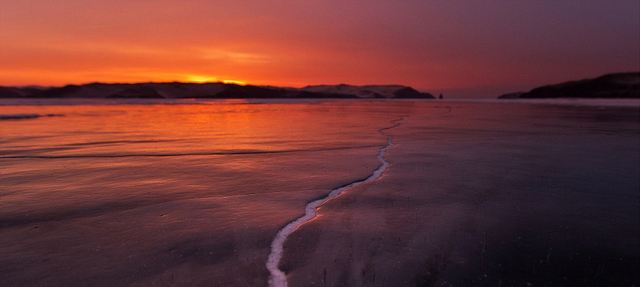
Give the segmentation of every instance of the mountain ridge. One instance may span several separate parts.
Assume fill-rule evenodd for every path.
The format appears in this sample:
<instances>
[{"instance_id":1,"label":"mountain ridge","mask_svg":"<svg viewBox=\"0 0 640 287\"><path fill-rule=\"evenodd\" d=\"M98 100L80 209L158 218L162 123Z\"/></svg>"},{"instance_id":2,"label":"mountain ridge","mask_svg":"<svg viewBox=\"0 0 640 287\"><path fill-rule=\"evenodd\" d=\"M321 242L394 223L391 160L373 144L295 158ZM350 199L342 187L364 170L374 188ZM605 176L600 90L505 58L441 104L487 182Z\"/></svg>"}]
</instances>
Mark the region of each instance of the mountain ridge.
<instances>
[{"instance_id":1,"label":"mountain ridge","mask_svg":"<svg viewBox=\"0 0 640 287\"><path fill-rule=\"evenodd\" d=\"M229 83L190 83L176 82L120 83L103 83L95 82L81 85L68 85L60 87L43 88L23 87L8 87L0 86L0 98L293 98L424 98L431 99L436 98L429 93L420 92L408 86L396 85L371 85L359 86L342 84L336 85L321 85L298 88L246 85L241 85Z\"/></svg>"}]
</instances>

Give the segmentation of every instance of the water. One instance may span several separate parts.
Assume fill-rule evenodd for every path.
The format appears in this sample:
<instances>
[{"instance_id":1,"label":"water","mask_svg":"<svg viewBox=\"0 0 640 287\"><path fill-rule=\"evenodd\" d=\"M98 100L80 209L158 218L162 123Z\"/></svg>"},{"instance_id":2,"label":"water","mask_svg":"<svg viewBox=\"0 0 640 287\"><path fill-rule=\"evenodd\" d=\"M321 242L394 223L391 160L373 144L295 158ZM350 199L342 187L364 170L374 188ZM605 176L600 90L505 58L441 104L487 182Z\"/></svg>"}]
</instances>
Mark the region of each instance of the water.
<instances>
[{"instance_id":1,"label":"water","mask_svg":"<svg viewBox=\"0 0 640 287\"><path fill-rule=\"evenodd\" d=\"M332 190L326 197L309 202L305 207L305 214L301 217L291 222L281 229L276 235L271 245L271 251L267 259L266 266L270 273L269 284L271 286L279 287L288 286L286 274L278 267L282 259L283 247L284 243L293 232L301 226L316 218L317 214L316 211L318 207L339 196L344 192L357 187L363 184L372 182L380 178L389 165L385 158L387 149L393 147L392 136L388 136L388 141L387 145L381 148L377 157L381 164L370 176L365 179L353 182L347 185ZM383 136L385 130L391 129L396 127L400 124L396 123L394 125L379 129L378 132ZM400 121L402 118L400 118L394 121Z\"/></svg>"},{"instance_id":2,"label":"water","mask_svg":"<svg viewBox=\"0 0 640 287\"><path fill-rule=\"evenodd\" d=\"M265 266L276 234L290 222L304 215L306 203L326 196L330 191L370 177L382 163L377 157L392 135L395 146L387 150L384 160L390 164L379 179L342 191L341 195L320 206L315 219L297 228L284 243L280 267L288 276L289 286L380 285L408 286L452 282L459 286L515 282L553 285L585 283L638 283L638 276L628 272L639 266L639 223L640 123L637 102L600 103L590 106L537 104L418 101L133 101L42 100L33 102L3 100L0 104L0 234L0 281L3 285L108 286L120 285L195 286L267 286L270 273Z\"/></svg>"}]
</instances>

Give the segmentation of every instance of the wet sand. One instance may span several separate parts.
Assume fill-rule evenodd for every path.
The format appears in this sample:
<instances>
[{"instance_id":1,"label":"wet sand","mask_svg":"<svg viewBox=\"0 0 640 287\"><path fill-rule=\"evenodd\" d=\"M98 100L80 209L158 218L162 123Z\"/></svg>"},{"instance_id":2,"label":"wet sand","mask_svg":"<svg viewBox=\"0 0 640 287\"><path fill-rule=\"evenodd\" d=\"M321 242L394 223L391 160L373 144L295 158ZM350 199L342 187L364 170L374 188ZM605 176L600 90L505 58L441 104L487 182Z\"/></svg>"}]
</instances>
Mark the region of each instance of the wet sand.
<instances>
[{"instance_id":1,"label":"wet sand","mask_svg":"<svg viewBox=\"0 0 640 287\"><path fill-rule=\"evenodd\" d=\"M265 265L271 241L280 228L293 219L302 215L307 201L323 196L333 188L367 177L380 162L374 157L386 142L376 131L388 123L387 114L369 115L370 107L349 108L347 104L300 104L252 105L232 102L208 105L176 105L0 106L0 114L16 114L23 112L38 114L56 113L64 116L0 122L0 261L0 281L2 286L265 286L269 275ZM344 113L362 111L364 119Z\"/></svg>"},{"instance_id":2,"label":"wet sand","mask_svg":"<svg viewBox=\"0 0 640 287\"><path fill-rule=\"evenodd\" d=\"M380 180L349 191L322 206L316 219L298 229L285 244L281 268L289 274L289 286L637 286L640 280L637 270L640 265L639 184L640 146L638 109L508 105L504 106L480 106L454 104L431 108L442 109L444 113L411 113L398 128L391 130L396 146L388 151L387 160L392 164Z\"/></svg>"}]
</instances>

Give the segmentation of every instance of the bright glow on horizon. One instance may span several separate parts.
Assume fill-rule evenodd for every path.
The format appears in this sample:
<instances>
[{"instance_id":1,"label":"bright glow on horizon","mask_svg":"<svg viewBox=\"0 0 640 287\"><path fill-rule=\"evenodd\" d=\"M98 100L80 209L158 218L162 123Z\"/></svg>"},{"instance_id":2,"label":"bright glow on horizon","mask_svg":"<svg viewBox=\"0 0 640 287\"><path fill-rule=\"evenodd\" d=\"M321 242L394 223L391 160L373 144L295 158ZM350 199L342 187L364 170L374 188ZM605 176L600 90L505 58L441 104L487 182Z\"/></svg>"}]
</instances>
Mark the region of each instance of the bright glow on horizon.
<instances>
[{"instance_id":1,"label":"bright glow on horizon","mask_svg":"<svg viewBox=\"0 0 640 287\"><path fill-rule=\"evenodd\" d=\"M246 85L247 83L243 81L238 80L224 79L219 79L216 77L205 76L199 75L190 75L185 78L182 82L204 83L217 82L221 82L227 84L231 84Z\"/></svg>"},{"instance_id":2,"label":"bright glow on horizon","mask_svg":"<svg viewBox=\"0 0 640 287\"><path fill-rule=\"evenodd\" d=\"M222 83L229 84L246 85L248 84L242 81L234 80L221 80Z\"/></svg>"}]
</instances>

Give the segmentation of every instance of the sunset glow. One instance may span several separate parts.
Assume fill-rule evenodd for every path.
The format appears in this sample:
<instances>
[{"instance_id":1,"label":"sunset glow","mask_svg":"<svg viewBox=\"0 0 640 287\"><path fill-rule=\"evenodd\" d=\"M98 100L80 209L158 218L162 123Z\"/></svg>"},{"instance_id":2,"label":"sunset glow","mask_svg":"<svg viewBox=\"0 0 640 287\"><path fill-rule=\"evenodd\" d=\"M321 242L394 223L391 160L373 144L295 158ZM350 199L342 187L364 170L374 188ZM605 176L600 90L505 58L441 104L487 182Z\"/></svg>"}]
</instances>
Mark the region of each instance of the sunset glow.
<instances>
[{"instance_id":1,"label":"sunset glow","mask_svg":"<svg viewBox=\"0 0 640 287\"><path fill-rule=\"evenodd\" d=\"M242 84L297 86L312 84L402 84L433 92L445 90L510 91L571 79L594 77L605 73L639 70L640 55L638 1L579 1L529 2L496 1L479 3L467 1L409 1L405 2L375 1L345 3L333 1L304 2L192 1L83 1L73 0L37 1L3 1L0 5L0 85L58 85L94 82L159 82L174 81L203 82L218 81Z\"/></svg>"},{"instance_id":2,"label":"sunset glow","mask_svg":"<svg viewBox=\"0 0 640 287\"><path fill-rule=\"evenodd\" d=\"M228 84L232 84L245 85L247 84L243 81L226 79L220 79L216 77L211 76L193 75L187 75L181 82L205 83L210 82L220 82Z\"/></svg>"},{"instance_id":3,"label":"sunset glow","mask_svg":"<svg viewBox=\"0 0 640 287\"><path fill-rule=\"evenodd\" d=\"M124 0L0 0L0 286L232 286L279 287L333 286L640 286L640 59L640 0Z\"/></svg>"}]
</instances>

